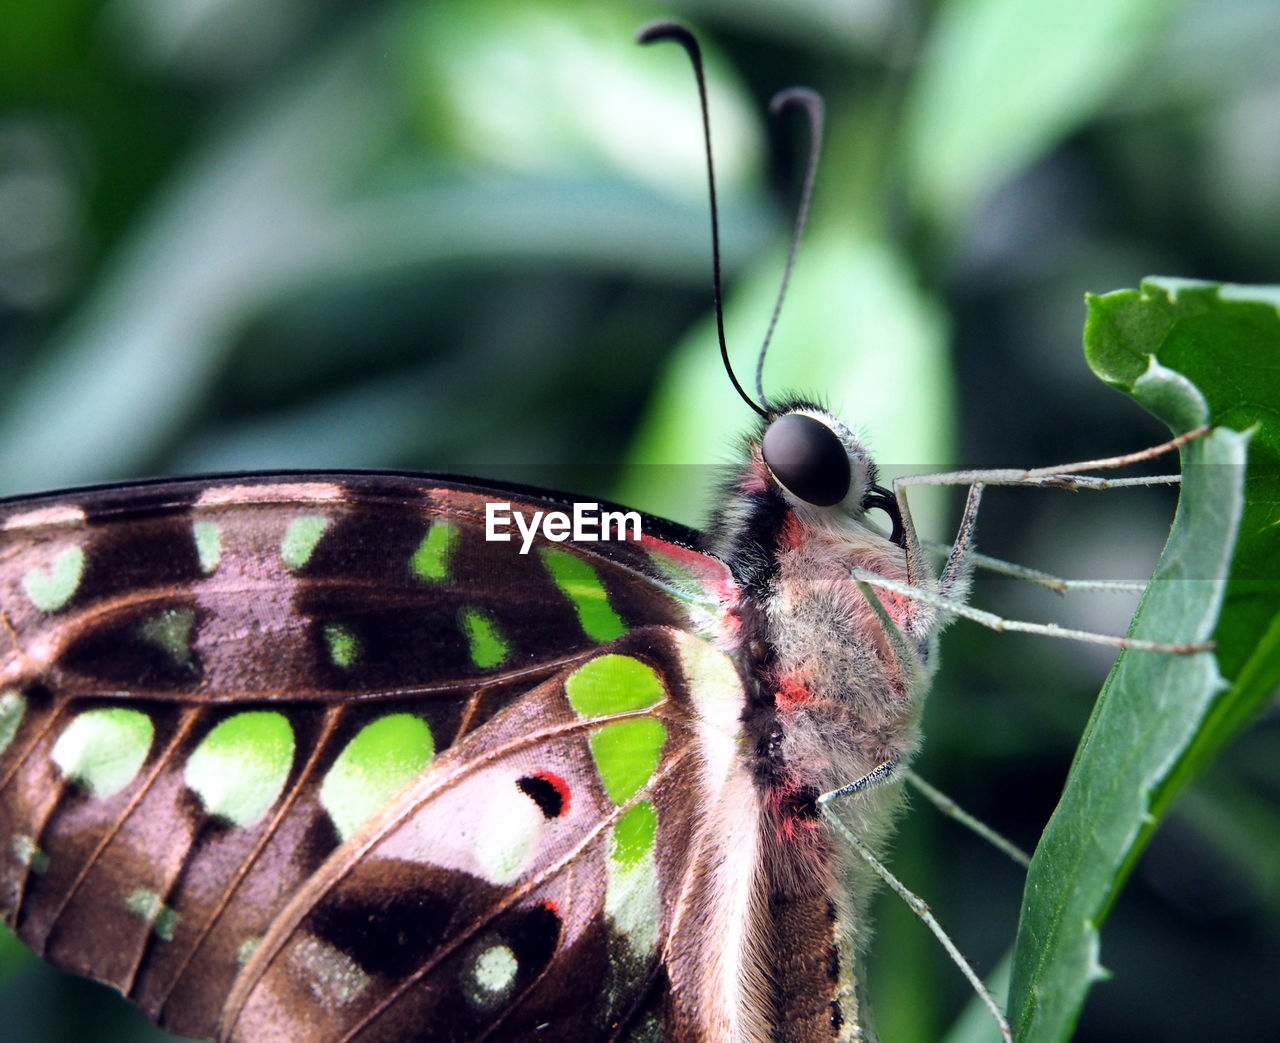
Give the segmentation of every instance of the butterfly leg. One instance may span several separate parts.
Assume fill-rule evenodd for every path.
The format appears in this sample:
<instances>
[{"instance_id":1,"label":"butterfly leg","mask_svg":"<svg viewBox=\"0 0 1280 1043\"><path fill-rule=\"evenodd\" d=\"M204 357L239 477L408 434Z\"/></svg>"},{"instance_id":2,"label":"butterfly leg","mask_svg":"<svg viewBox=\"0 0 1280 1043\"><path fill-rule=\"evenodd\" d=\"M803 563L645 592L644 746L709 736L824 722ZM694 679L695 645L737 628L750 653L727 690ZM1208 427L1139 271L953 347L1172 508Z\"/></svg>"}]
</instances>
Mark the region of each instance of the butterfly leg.
<instances>
[{"instance_id":1,"label":"butterfly leg","mask_svg":"<svg viewBox=\"0 0 1280 1043\"><path fill-rule=\"evenodd\" d=\"M1103 478L1081 472L1117 469L1159 457L1209 433L1213 428L1203 426L1150 448L1130 453L1054 466L1025 469L982 469L904 476L894 480L895 493L901 488L918 485L945 486L985 484L1098 490L1112 488L1180 483L1181 475L1172 474L1118 478Z\"/></svg>"},{"instance_id":2,"label":"butterfly leg","mask_svg":"<svg viewBox=\"0 0 1280 1043\"><path fill-rule=\"evenodd\" d=\"M953 800L929 784L908 768L903 769L895 760L881 763L854 781L819 796L818 805L897 779L900 775L945 814L966 826L1024 867L1029 866L1029 856L1010 841L965 811ZM919 663L907 639L895 622L891 619L873 590L865 583L859 581L859 587L879 617L900 661L904 663Z\"/></svg>"},{"instance_id":3,"label":"butterfly leg","mask_svg":"<svg viewBox=\"0 0 1280 1043\"><path fill-rule=\"evenodd\" d=\"M974 565L972 545L984 485L980 481L971 484L956 535L950 546L946 562L936 583L938 596L955 601L966 600ZM905 482L901 479L894 479L893 490L903 528L908 585L927 589L935 585L926 557L926 553L916 530L907 497Z\"/></svg>"},{"instance_id":4,"label":"butterfly leg","mask_svg":"<svg viewBox=\"0 0 1280 1043\"><path fill-rule=\"evenodd\" d=\"M966 602L974 565L972 544L983 487L979 482L970 487L963 515L943 569L937 579L919 538L904 488L895 479L893 489L901 523L906 564L906 585L915 590L928 591L930 598L910 598L910 608L901 623L892 621L883 606L867 584L861 581L856 569L853 577L885 627L900 662L919 661L927 647L927 640L939 630L937 598L946 604ZM910 651L903 630L917 641L918 647Z\"/></svg>"},{"instance_id":5,"label":"butterfly leg","mask_svg":"<svg viewBox=\"0 0 1280 1043\"><path fill-rule=\"evenodd\" d=\"M899 766L897 759L892 759L879 764L854 781L818 796L817 803L821 806L835 800L894 780Z\"/></svg>"},{"instance_id":6,"label":"butterfly leg","mask_svg":"<svg viewBox=\"0 0 1280 1043\"><path fill-rule=\"evenodd\" d=\"M1209 432L1209 427L1201 427L1149 449L1119 456L1083 461L1058 467L1020 470L965 471L895 478L893 488L903 526L908 581L904 584L855 568L852 575L866 594L868 584L881 590L906 595L918 604L931 606L943 613L966 618L997 631L1014 631L1111 646L1172 653L1187 653L1212 649L1212 644L1154 642L1045 624L1007 619L965 604L971 574L978 561L971 547L983 487L989 484L1045 486L1098 489L1126 485L1179 483L1179 475L1163 475L1129 479L1102 479L1072 472L1120 467L1157 457ZM922 562L924 554L907 501L907 489L912 485L969 485L969 493L957 533L937 584L932 583ZM1000 571L1017 571L1017 566L1006 568L999 562ZM1070 581L1055 581L1059 590ZM1044 573L1031 578L1045 582ZM1080 586L1102 586L1097 583L1084 583ZM1126 589L1121 583L1111 589ZM983 559L988 565L997 559Z\"/></svg>"},{"instance_id":7,"label":"butterfly leg","mask_svg":"<svg viewBox=\"0 0 1280 1043\"><path fill-rule=\"evenodd\" d=\"M894 581L860 568L854 568L851 573L860 586L865 584L875 588L904 595L916 601L931 605L945 613L965 618L999 632L1019 632L1126 649L1133 649L1178 654L1211 651L1214 647L1213 642L1195 642L1179 643L1159 642L1063 627L1053 623L1039 623L1007 619L996 614L948 599L930 591Z\"/></svg>"},{"instance_id":8,"label":"butterfly leg","mask_svg":"<svg viewBox=\"0 0 1280 1043\"><path fill-rule=\"evenodd\" d=\"M1163 455L1208 432L1211 428L1201 427L1153 447L1127 454L1035 469L996 469L949 472L895 478L893 488L903 526L908 568L908 581L912 586L923 587L921 580L927 573L919 564L924 547L917 534L905 491L912 485L969 485L969 493L956 537L951 546L938 585L938 595L963 601L972 571L977 564L1008 574L1019 575L1062 591L1074 585L1081 588L1131 590L1132 586L1101 581L1068 581L976 554L971 548L983 486L989 485L1018 485L1075 489L1099 489L1179 483L1182 476L1173 474L1107 479L1076 472L1119 468Z\"/></svg>"},{"instance_id":9,"label":"butterfly leg","mask_svg":"<svg viewBox=\"0 0 1280 1043\"><path fill-rule=\"evenodd\" d=\"M1014 843L966 811L944 793L934 787L909 768L902 773L905 780L941 812L969 829L1023 867L1029 867L1030 857Z\"/></svg>"},{"instance_id":10,"label":"butterfly leg","mask_svg":"<svg viewBox=\"0 0 1280 1043\"><path fill-rule=\"evenodd\" d=\"M912 910L935 936L970 984L997 1023L1003 1040L1012 1043L1013 1037L1008 1021L992 995L976 972L960 952L935 917L927 903L904 885L848 827L829 809L824 809L825 816L851 847L872 869ZM819 804L824 803L838 791L819 797ZM867 778L878 771L879 767L868 774Z\"/></svg>"},{"instance_id":11,"label":"butterfly leg","mask_svg":"<svg viewBox=\"0 0 1280 1043\"><path fill-rule=\"evenodd\" d=\"M984 486L980 482L970 486L965 506L953 545L940 576L938 587L940 597L963 602L967 597L974 567L972 556L972 549L978 511Z\"/></svg>"},{"instance_id":12,"label":"butterfly leg","mask_svg":"<svg viewBox=\"0 0 1280 1043\"><path fill-rule=\"evenodd\" d=\"M1175 474L1106 479L1078 472L1114 469L1156 458L1208 433L1212 429L1204 425L1153 447L1131 453L1042 468L973 470L898 477L893 480L893 490L903 528L909 585L929 592L933 584L927 581L929 571L921 564L925 552L917 534L907 498L907 488L916 485L969 485L969 494L955 540L951 546L937 586L937 596L963 603L974 567L979 565L1023 577L1063 591L1073 585L1089 589L1132 589L1129 585L1090 581L1070 582L979 555L971 549L982 488L987 485L1015 485L1077 489L1098 489L1180 483L1181 476Z\"/></svg>"},{"instance_id":13,"label":"butterfly leg","mask_svg":"<svg viewBox=\"0 0 1280 1043\"><path fill-rule=\"evenodd\" d=\"M962 811L956 804L920 780L908 769L903 769L896 759L880 763L850 783L819 795L816 801L831 824L843 835L850 845L929 928L972 986L999 1026L1003 1039L1011 1043L1012 1036L1006 1019L985 985L934 917L928 905L899 881L862 841L858 839L828 806L834 801L894 781L902 775L911 780L931 799L934 793L940 798L939 807L949 805L956 817L1024 865L1030 860L1015 846ZM855 569L855 578L861 591L877 614L901 662L916 672L920 669L919 653L889 614L869 584L859 579ZM970 541L980 491L970 497L971 511L967 507L968 526L963 526L956 543L967 546ZM915 535L912 529L908 542Z\"/></svg>"},{"instance_id":14,"label":"butterfly leg","mask_svg":"<svg viewBox=\"0 0 1280 1043\"><path fill-rule=\"evenodd\" d=\"M986 555L976 551L970 551L969 558L975 567L1049 588L1060 595L1074 590L1140 594L1146 589L1147 583L1139 581L1117 580L1069 579ZM930 553L947 557L952 552L952 544L937 541L921 540L921 546Z\"/></svg>"},{"instance_id":15,"label":"butterfly leg","mask_svg":"<svg viewBox=\"0 0 1280 1043\"><path fill-rule=\"evenodd\" d=\"M912 683L919 684L927 680L923 659L924 642L931 630L933 614L930 610L927 619L921 619L919 613L913 613L912 628L922 636L913 641L904 632L903 628L890 614L869 583L858 575L866 570L854 569L852 575L859 589L878 618L885 634L889 640L899 664ZM870 577L880 578L872 573L865 573Z\"/></svg>"}]
</instances>

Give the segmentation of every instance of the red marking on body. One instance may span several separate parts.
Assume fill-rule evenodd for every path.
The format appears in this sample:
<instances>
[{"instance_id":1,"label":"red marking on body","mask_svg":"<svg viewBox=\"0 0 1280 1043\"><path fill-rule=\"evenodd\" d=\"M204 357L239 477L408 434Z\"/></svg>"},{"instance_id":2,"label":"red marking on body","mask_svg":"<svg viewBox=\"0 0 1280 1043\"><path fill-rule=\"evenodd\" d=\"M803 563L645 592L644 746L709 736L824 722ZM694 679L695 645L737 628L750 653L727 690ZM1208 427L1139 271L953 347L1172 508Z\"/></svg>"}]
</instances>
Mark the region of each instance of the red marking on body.
<instances>
[{"instance_id":1,"label":"red marking on body","mask_svg":"<svg viewBox=\"0 0 1280 1043\"><path fill-rule=\"evenodd\" d=\"M786 710L807 703L812 697L808 688L797 678L793 675L785 675L779 679L778 687L775 693L775 705L781 710Z\"/></svg>"},{"instance_id":2,"label":"red marking on body","mask_svg":"<svg viewBox=\"0 0 1280 1043\"><path fill-rule=\"evenodd\" d=\"M803 543L805 536L804 527L793 511L788 511L785 516L779 536L779 542L782 548L792 550L796 549Z\"/></svg>"},{"instance_id":3,"label":"red marking on body","mask_svg":"<svg viewBox=\"0 0 1280 1043\"><path fill-rule=\"evenodd\" d=\"M757 454L758 450L753 456L738 485L739 492L749 494L764 493L772 480L767 467Z\"/></svg>"},{"instance_id":4,"label":"red marking on body","mask_svg":"<svg viewBox=\"0 0 1280 1043\"><path fill-rule=\"evenodd\" d=\"M560 796L561 802L559 817L564 817L568 812L571 801L571 793L569 785L562 777L555 773L545 770L541 770L533 773L533 777L540 778L551 784Z\"/></svg>"},{"instance_id":5,"label":"red marking on body","mask_svg":"<svg viewBox=\"0 0 1280 1043\"><path fill-rule=\"evenodd\" d=\"M901 628L905 628L910 616L913 603L910 597L904 594L877 589L875 589L875 593L890 618Z\"/></svg>"},{"instance_id":6,"label":"red marking on body","mask_svg":"<svg viewBox=\"0 0 1280 1043\"><path fill-rule=\"evenodd\" d=\"M802 787L791 781L785 780L770 788L765 802L778 840L785 845L799 845L816 848L823 840L820 815L814 803L814 791L807 787Z\"/></svg>"},{"instance_id":7,"label":"red marking on body","mask_svg":"<svg viewBox=\"0 0 1280 1043\"><path fill-rule=\"evenodd\" d=\"M712 588L726 615L733 614L736 622L736 607L741 599L741 589L734 581L728 580L722 584Z\"/></svg>"},{"instance_id":8,"label":"red marking on body","mask_svg":"<svg viewBox=\"0 0 1280 1043\"><path fill-rule=\"evenodd\" d=\"M555 915L559 919L563 919L560 912L558 904L556 901L549 899L543 899L536 903L537 906L547 909Z\"/></svg>"}]
</instances>

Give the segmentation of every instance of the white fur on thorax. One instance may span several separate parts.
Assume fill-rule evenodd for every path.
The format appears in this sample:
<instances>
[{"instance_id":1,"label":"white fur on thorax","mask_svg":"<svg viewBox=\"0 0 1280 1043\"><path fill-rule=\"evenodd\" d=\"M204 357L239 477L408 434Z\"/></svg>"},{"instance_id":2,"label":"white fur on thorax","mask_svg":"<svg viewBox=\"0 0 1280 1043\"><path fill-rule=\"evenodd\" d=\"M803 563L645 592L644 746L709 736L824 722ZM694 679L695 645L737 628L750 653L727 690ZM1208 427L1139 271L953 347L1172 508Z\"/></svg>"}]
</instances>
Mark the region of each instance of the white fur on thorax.
<instances>
[{"instance_id":1,"label":"white fur on thorax","mask_svg":"<svg viewBox=\"0 0 1280 1043\"><path fill-rule=\"evenodd\" d=\"M789 768L821 791L853 781L890 759L904 765L918 746L917 719L931 668L916 658L904 663L902 648L933 630L932 611L916 603L882 594L880 600L907 640L894 643L872 606L849 573L856 566L903 583L908 579L904 551L864 523L844 515L819 517L812 509L795 513L802 532L794 548L779 550L777 577L765 607L778 676L798 680L809 693L807 702L778 706L784 735L782 751Z\"/></svg>"}]
</instances>

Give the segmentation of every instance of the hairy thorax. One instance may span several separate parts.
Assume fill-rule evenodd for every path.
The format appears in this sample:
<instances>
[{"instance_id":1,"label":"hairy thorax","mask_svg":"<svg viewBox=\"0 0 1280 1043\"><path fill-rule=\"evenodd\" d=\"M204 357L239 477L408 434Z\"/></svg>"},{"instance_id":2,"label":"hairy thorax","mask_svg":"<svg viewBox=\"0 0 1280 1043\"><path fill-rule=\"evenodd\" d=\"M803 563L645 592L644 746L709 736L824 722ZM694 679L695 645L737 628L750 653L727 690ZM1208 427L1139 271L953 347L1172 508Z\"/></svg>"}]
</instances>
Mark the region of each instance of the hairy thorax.
<instances>
[{"instance_id":1,"label":"hairy thorax","mask_svg":"<svg viewBox=\"0 0 1280 1043\"><path fill-rule=\"evenodd\" d=\"M893 640L871 602L849 574L856 566L900 582L908 580L903 550L866 526L849 522L837 528L805 527L801 538L783 539L777 558L776 580L763 603L773 658L774 699L781 740L778 751L791 781L821 791L854 781L886 761L906 762L916 747L919 704L926 673L922 655L916 654L914 605L903 597L879 592L878 600L903 637Z\"/></svg>"}]
</instances>

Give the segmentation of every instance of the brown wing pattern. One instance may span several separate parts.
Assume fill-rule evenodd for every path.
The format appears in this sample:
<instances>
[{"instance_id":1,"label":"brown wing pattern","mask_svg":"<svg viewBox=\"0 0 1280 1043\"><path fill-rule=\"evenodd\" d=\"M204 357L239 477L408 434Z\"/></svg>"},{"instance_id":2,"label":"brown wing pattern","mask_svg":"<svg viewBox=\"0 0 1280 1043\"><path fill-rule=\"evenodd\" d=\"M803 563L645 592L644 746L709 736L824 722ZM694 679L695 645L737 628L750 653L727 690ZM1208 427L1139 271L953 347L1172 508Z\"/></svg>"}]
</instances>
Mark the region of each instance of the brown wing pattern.
<instances>
[{"instance_id":1,"label":"brown wing pattern","mask_svg":"<svg viewBox=\"0 0 1280 1043\"><path fill-rule=\"evenodd\" d=\"M457 1005L461 1038L479 1038L499 1023L534 1025L557 974L572 980L579 958L636 951L622 984L581 1016L645 1023L642 997L662 991L653 957L608 916L608 868L652 833L643 810L678 767L688 725L668 716L670 686L683 684L671 650L690 626L689 599L724 570L671 541L582 545L539 543L532 554L484 539L484 503L498 495L519 505L527 494L401 476L343 475L223 479L126 487L0 504L0 905L24 941L53 962L117 986L162 1024L186 1034L267 1038L272 1024L300 1027L317 1018L320 1036L335 1037L333 1010L363 1011L374 996L383 1007L349 1021L352 1032L408 1025L449 982L501 983L517 958L500 998ZM606 727L597 708L565 710L565 692L606 646L630 649L604 661L643 663L665 694ZM485 847L509 812L537 854L518 877L484 876L458 852L502 858ZM653 754L654 728L662 730L656 766L621 803L601 788L611 770L635 784L626 743ZM440 839L450 858L386 856L416 822ZM378 958L352 939L362 916L373 938L389 923L406 943ZM656 816L663 834L677 827L675 809ZM512 938L507 951L483 947L490 936ZM567 814L550 815L568 786ZM504 747L517 728L527 729L517 748ZM280 968L311 966L311 980Z\"/></svg>"},{"instance_id":2,"label":"brown wing pattern","mask_svg":"<svg viewBox=\"0 0 1280 1043\"><path fill-rule=\"evenodd\" d=\"M561 672L440 757L317 873L282 912L244 970L227 1004L222 1030L231 1039L258 1040L274 1033L289 1039L561 1039L660 1038L670 1016L662 949L673 924L697 826L696 795L704 768L704 720L691 713L681 646L697 640L665 628L644 628L614 643L605 652Z\"/></svg>"}]
</instances>

